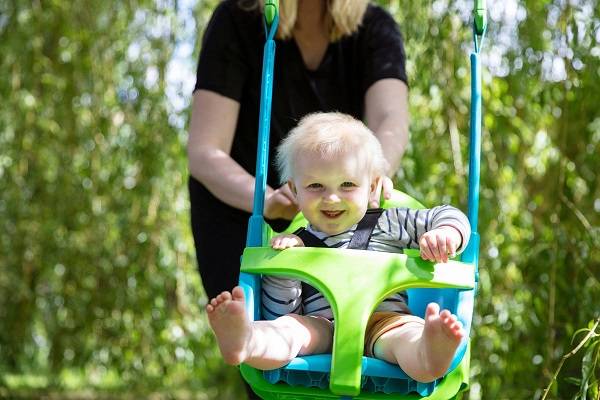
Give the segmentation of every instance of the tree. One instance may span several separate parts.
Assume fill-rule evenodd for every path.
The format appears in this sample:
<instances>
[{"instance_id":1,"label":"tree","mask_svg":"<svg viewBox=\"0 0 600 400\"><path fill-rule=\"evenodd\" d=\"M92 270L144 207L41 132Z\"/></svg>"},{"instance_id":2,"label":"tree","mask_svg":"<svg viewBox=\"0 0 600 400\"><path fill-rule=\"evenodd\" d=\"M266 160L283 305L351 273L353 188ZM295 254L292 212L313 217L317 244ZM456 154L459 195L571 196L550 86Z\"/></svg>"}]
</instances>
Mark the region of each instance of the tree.
<instances>
[{"instance_id":1,"label":"tree","mask_svg":"<svg viewBox=\"0 0 600 400\"><path fill-rule=\"evenodd\" d=\"M174 397L224 398L241 396L236 370L223 367L201 309L206 302L196 270L188 219L185 146L190 88L174 85L169 74L180 73L174 61L183 44L195 49L188 62L195 65L202 31L217 1L197 2L191 7L175 1L75 2L0 2L0 94L5 101L0 115L0 396L20 390L59 391L88 388L128 393L167 392ZM488 1L490 22L482 53L484 68L484 127L480 215L481 253L479 292L472 336L471 399L538 398L553 380L547 399L598 397L598 338L592 334L580 351L565 359L553 381L561 360L583 337L579 330L598 318L600 255L600 117L596 98L600 90L599 4L592 0ZM408 57L412 139L396 179L397 186L427 204L448 202L466 207L469 88L470 19L471 2L442 0L419 2L380 1L401 25Z\"/></svg>"}]
</instances>

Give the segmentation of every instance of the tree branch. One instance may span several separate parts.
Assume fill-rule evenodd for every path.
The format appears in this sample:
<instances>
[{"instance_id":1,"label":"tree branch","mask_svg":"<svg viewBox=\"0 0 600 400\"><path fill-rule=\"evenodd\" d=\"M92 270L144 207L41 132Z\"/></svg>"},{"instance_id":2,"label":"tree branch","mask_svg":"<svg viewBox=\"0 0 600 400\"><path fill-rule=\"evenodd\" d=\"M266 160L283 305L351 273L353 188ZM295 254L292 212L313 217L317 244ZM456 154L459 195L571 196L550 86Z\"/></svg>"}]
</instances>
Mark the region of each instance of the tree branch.
<instances>
[{"instance_id":1,"label":"tree branch","mask_svg":"<svg viewBox=\"0 0 600 400\"><path fill-rule=\"evenodd\" d=\"M596 320L594 325L588 333L580 343L573 349L562 357L560 362L551 380L545 390L541 400L545 400L548 393L552 385L555 381L565 361L579 351L591 337L596 336L596 329L600 323L600 317L596 319Z\"/></svg>"}]
</instances>

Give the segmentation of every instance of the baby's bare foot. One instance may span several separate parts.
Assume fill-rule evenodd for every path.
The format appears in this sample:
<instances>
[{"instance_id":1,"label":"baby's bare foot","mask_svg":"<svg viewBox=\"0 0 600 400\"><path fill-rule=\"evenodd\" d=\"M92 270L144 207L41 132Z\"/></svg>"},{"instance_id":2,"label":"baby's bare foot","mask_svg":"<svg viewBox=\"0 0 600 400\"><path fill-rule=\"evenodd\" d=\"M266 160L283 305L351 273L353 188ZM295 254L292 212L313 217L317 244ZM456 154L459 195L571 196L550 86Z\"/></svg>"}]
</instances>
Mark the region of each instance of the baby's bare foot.
<instances>
[{"instance_id":1,"label":"baby's bare foot","mask_svg":"<svg viewBox=\"0 0 600 400\"><path fill-rule=\"evenodd\" d=\"M212 299L206 308L210 325L215 333L220 351L226 363L233 365L237 365L245 361L247 354L247 345L249 341L251 333L251 328L250 323L246 315L244 306L245 302L243 291L241 287L237 286L230 292L223 292L216 297Z\"/></svg>"},{"instance_id":2,"label":"baby's bare foot","mask_svg":"<svg viewBox=\"0 0 600 400\"><path fill-rule=\"evenodd\" d=\"M431 375L433 380L441 377L446 373L455 354L456 350L466 333L462 327L462 323L452 314L447 310L440 311L439 305L431 302L426 308L425 323L422 339L424 364Z\"/></svg>"}]
</instances>

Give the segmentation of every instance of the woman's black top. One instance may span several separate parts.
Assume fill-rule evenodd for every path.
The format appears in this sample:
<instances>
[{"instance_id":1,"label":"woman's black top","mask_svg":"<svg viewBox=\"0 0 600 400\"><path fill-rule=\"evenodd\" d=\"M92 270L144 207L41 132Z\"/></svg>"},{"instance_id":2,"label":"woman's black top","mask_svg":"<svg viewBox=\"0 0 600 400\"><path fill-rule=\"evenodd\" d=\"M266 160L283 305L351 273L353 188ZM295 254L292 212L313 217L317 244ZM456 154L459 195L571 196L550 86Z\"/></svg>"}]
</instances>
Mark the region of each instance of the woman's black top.
<instances>
[{"instance_id":1,"label":"woman's black top","mask_svg":"<svg viewBox=\"0 0 600 400\"><path fill-rule=\"evenodd\" d=\"M329 45L321 63L316 70L309 70L305 67L299 48L294 40L276 41L271 123L268 183L273 189L280 186L274 163L275 150L283 137L296 125L300 118L309 113L320 111L339 111L363 120L365 93L372 84L380 79L393 78L406 82L405 57L402 38L396 23L386 11L376 5L369 5L361 25L357 32ZM198 65L195 89L209 90L240 102L239 115L230 156L252 175L255 175L263 48L265 41L263 18L259 10L245 10L240 6L241 0L225 0L217 6L204 34ZM190 187L192 206L192 223L197 246L204 229L200 224L207 224L206 218L216 215L235 215L246 222L248 214L228 206L216 198L194 178L190 176ZM246 224L240 224L241 233L245 235ZM203 217L198 223L194 222L194 215ZM214 225L205 229L215 229Z\"/></svg>"},{"instance_id":2,"label":"woman's black top","mask_svg":"<svg viewBox=\"0 0 600 400\"><path fill-rule=\"evenodd\" d=\"M268 184L275 188L279 186L279 178L272 167L275 151L280 141L297 123L302 116L315 111L341 111L362 120L365 92L375 81L386 78L397 78L406 82L405 59L401 35L393 18L381 8L371 5L367 9L362 25L356 33L329 45L321 64L315 71L308 70L304 65L300 51L294 40L276 41L276 49L271 124L270 155L271 167L268 177ZM204 89L216 92L240 103L239 116L230 156L251 174L255 172L263 49L265 38L262 16L258 11L245 11L240 8L238 0L230 0L219 3L205 31L198 65L195 89Z\"/></svg>"}]
</instances>

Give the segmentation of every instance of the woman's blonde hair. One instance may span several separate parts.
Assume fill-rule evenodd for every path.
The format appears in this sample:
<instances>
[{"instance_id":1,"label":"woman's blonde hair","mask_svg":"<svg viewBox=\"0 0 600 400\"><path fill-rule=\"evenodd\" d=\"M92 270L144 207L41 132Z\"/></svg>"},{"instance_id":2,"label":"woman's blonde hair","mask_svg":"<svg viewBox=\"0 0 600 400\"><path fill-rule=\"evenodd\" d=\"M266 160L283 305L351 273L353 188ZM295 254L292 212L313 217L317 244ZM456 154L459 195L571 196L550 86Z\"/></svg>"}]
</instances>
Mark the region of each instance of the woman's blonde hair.
<instances>
[{"instance_id":1,"label":"woman's blonde hair","mask_svg":"<svg viewBox=\"0 0 600 400\"><path fill-rule=\"evenodd\" d=\"M329 41L334 42L357 31L361 23L369 2L369 0L321 0L326 4L327 10L325 23L329 31ZM298 0L279 0L279 6L280 16L278 30L276 35L278 39L286 40L291 38L297 18ZM258 0L252 5L247 4L249 1L241 0L240 3L245 9L249 9L258 7L262 10L263 4L263 0Z\"/></svg>"},{"instance_id":2,"label":"woman's blonde hair","mask_svg":"<svg viewBox=\"0 0 600 400\"><path fill-rule=\"evenodd\" d=\"M303 117L295 128L291 130L287 137L282 141L277 150L276 161L277 168L280 175L281 182L284 183L294 178L296 160L304 154L318 154L324 158L328 158L340 156L350 156L357 157L363 164L371 179L385 174L387 166L380 143L373 133L360 121L349 115L337 112L315 113Z\"/></svg>"},{"instance_id":3,"label":"woman's blonde hair","mask_svg":"<svg viewBox=\"0 0 600 400\"><path fill-rule=\"evenodd\" d=\"M361 23L368 4L368 0L323 0L326 4L326 25L329 31L329 41L334 42L353 33L357 30ZM279 28L277 34L278 39L290 39L297 19L298 0L280 0L280 15Z\"/></svg>"}]
</instances>

